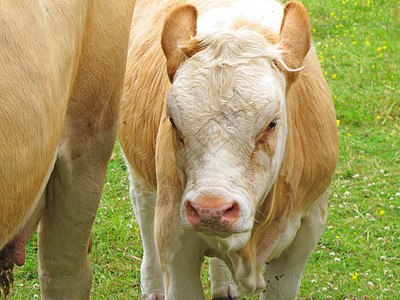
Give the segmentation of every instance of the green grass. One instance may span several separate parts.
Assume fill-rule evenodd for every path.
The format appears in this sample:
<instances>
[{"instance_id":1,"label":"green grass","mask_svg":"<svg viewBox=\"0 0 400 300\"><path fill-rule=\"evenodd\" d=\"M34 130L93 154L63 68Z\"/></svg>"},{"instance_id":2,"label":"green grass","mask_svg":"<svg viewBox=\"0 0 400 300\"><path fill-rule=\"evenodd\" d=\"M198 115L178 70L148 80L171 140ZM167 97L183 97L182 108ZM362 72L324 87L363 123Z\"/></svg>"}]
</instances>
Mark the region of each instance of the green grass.
<instances>
[{"instance_id":1,"label":"green grass","mask_svg":"<svg viewBox=\"0 0 400 300\"><path fill-rule=\"evenodd\" d=\"M340 149L339 162L330 199L327 227L305 270L298 299L365 299L400 299L400 129L400 1L334 0L302 0L311 13L313 37L325 76L330 86L337 114ZM120 149L117 145L110 163L103 195L93 232L93 251L90 258L94 273L92 299L140 299L140 259L142 252L139 233L130 204L127 175ZM36 257L37 241L35 236L27 247L27 263L22 267L16 268L16 278L11 299L30 299L39 294ZM209 291L209 281L205 268L202 275L205 289Z\"/></svg>"}]
</instances>

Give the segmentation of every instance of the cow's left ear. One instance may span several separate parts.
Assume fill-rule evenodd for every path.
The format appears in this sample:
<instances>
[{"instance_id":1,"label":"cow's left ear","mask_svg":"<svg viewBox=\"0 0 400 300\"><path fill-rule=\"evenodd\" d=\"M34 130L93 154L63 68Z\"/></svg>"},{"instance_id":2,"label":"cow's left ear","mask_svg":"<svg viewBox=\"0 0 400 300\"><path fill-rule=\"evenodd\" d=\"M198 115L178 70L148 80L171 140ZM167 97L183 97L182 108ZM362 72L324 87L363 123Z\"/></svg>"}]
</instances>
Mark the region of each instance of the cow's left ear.
<instances>
[{"instance_id":1,"label":"cow's left ear","mask_svg":"<svg viewBox=\"0 0 400 300\"><path fill-rule=\"evenodd\" d=\"M186 4L178 7L172 11L165 21L162 33L161 42L162 48L167 60L167 70L170 81L172 82L174 76L177 69L182 62L186 60L188 56L183 49L182 46L189 44L191 40L197 33L197 22L198 14L197 9L192 5Z\"/></svg>"},{"instance_id":2,"label":"cow's left ear","mask_svg":"<svg viewBox=\"0 0 400 300\"><path fill-rule=\"evenodd\" d=\"M283 61L289 69L298 69L302 67L302 63L310 48L311 38L311 26L307 11L301 3L294 1L289 1L284 8L284 13L280 29L280 35L278 44L278 48L284 51L283 56Z\"/></svg>"}]
</instances>

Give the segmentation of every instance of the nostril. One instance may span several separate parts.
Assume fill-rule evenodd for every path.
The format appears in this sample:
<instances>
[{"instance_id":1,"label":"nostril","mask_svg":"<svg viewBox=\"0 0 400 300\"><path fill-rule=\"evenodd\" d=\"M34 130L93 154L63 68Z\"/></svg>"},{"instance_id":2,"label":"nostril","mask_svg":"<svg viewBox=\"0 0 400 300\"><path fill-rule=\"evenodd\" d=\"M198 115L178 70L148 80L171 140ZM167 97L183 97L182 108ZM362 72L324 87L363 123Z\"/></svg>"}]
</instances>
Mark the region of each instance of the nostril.
<instances>
[{"instance_id":1,"label":"nostril","mask_svg":"<svg viewBox=\"0 0 400 300\"><path fill-rule=\"evenodd\" d=\"M226 209L221 218L227 221L232 225L235 223L239 216L239 205L236 203L232 203L232 205Z\"/></svg>"},{"instance_id":2,"label":"nostril","mask_svg":"<svg viewBox=\"0 0 400 300\"><path fill-rule=\"evenodd\" d=\"M222 231L231 230L234 225L239 217L239 204L235 202L229 202L223 199L225 201L194 201L196 202L187 201L184 205L187 219L191 225L193 229L197 230L201 230Z\"/></svg>"},{"instance_id":3,"label":"nostril","mask_svg":"<svg viewBox=\"0 0 400 300\"><path fill-rule=\"evenodd\" d=\"M195 225L200 222L200 218L199 214L195 208L194 208L190 202L191 201L188 201L185 206L187 217L189 221L192 225Z\"/></svg>"}]
</instances>

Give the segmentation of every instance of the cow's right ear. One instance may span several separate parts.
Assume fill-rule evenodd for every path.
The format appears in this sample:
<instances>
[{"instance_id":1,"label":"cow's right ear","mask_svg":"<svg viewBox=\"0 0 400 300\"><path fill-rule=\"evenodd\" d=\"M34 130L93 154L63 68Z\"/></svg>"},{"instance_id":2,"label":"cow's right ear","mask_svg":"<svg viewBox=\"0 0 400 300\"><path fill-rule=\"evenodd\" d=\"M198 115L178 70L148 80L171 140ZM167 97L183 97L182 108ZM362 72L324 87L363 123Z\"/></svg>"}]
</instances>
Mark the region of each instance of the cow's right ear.
<instances>
[{"instance_id":1,"label":"cow's right ear","mask_svg":"<svg viewBox=\"0 0 400 300\"><path fill-rule=\"evenodd\" d=\"M170 15L166 18L163 29L161 39L161 45L167 61L167 70L170 81L172 82L177 69L181 63L187 59L187 54L182 50L180 46L190 43L191 39L197 34L197 22L198 14L197 9L192 5L186 4L178 7L170 13Z\"/></svg>"}]
</instances>

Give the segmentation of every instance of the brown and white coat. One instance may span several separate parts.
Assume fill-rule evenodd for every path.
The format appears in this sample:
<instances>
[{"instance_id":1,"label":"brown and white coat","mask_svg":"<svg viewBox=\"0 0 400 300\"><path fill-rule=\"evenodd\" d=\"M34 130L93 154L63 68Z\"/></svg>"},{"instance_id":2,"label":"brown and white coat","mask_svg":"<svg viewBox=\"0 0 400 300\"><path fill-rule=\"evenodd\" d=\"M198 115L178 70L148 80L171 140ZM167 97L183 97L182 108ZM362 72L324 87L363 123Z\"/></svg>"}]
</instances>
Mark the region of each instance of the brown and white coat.
<instances>
[{"instance_id":1,"label":"brown and white coat","mask_svg":"<svg viewBox=\"0 0 400 300\"><path fill-rule=\"evenodd\" d=\"M285 299L295 299L299 288L302 273L310 255L321 235L325 223L329 186L335 170L338 152L336 120L330 93L311 42L309 14L299 2L288 2L285 7L273 0L173 1L138 1L133 20L119 131L119 138L129 167L132 201L141 231L144 249L141 278L144 299L203 299L203 293L199 273L204 256L211 256L210 271L213 298L230 299L263 291L260 298L267 299L278 295Z\"/></svg>"}]
</instances>

